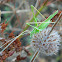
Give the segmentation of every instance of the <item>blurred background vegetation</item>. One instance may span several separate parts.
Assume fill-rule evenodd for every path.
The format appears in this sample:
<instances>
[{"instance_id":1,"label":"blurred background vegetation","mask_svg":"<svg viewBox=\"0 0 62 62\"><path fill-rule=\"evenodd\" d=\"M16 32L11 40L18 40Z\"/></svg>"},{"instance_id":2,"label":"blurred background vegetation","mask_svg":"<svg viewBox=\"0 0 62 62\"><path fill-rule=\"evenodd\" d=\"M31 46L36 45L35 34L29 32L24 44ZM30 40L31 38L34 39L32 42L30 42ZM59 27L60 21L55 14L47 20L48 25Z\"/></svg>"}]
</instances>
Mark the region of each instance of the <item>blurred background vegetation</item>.
<instances>
[{"instance_id":1,"label":"blurred background vegetation","mask_svg":"<svg viewBox=\"0 0 62 62\"><path fill-rule=\"evenodd\" d=\"M44 3L45 2L48 0L1 0L0 4L1 16L1 22L0 23L4 22L6 20L5 24L6 23L8 22L8 25L5 31L3 32L6 33L6 32L8 33L12 32L13 30L16 37L20 32L22 32L23 31L26 25L26 22L28 22L32 19L33 15L31 9L31 5L35 6L38 10ZM49 0L45 6L42 10L41 12L46 18L54 12L54 11L59 10L59 12L62 12L62 0ZM35 62L62 62L62 43L59 50L59 51L56 55L50 56L47 57L47 56L40 54L39 55L36 60ZM22 46L25 46L30 45L31 39L29 35L25 36L24 36L19 40L22 42ZM59 33L62 39L62 19L61 19L58 24L57 24L55 28ZM33 54L25 60L23 61L20 62L29 62L32 57L34 53L31 48L27 49ZM8 58L7 60L9 60L9 62L11 62L12 58L13 60L14 58L18 53L16 55L16 52L13 56ZM39 15L36 17L41 21L45 20ZM7 36L9 35L5 34L5 38L7 38ZM30 27L27 29L32 30L32 28ZM54 22L57 18L57 17L53 20ZM34 10L34 13L36 13L36 10ZM0 36L4 36L2 35L0 35Z\"/></svg>"}]
</instances>

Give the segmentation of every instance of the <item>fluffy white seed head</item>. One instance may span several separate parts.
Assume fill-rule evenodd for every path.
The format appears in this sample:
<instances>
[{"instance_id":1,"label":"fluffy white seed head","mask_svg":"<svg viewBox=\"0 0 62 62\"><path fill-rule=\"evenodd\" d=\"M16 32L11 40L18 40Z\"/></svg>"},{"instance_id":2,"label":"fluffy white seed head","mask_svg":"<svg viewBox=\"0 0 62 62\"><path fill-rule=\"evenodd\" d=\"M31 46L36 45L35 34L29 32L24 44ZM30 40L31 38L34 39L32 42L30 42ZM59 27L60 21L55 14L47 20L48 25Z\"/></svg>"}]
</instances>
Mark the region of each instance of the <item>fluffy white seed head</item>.
<instances>
[{"instance_id":1,"label":"fluffy white seed head","mask_svg":"<svg viewBox=\"0 0 62 62\"><path fill-rule=\"evenodd\" d=\"M38 33L33 35L31 44L32 48L34 51L37 50L38 50L42 53L49 56L50 55L52 55L58 52L60 43L60 36L56 30L53 30L49 36L48 37L47 36L51 29L51 27L47 28L42 31ZM46 40L45 41L46 36L47 38Z\"/></svg>"}]
</instances>

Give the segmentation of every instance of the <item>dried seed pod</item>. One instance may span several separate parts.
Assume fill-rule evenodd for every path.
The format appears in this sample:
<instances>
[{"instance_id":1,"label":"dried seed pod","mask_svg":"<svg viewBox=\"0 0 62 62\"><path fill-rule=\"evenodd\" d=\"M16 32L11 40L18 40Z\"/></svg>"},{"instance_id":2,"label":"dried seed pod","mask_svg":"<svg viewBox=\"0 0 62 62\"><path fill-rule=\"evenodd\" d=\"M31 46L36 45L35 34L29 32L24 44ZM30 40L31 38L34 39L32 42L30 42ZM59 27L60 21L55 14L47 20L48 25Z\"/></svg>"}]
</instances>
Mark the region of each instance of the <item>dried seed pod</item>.
<instances>
[{"instance_id":1,"label":"dried seed pod","mask_svg":"<svg viewBox=\"0 0 62 62\"><path fill-rule=\"evenodd\" d=\"M40 52L45 54L49 56L49 55L53 55L53 54L58 52L60 43L59 44L60 40L60 36L56 30L53 30L49 36L47 37L48 34L51 29L51 27L47 28L42 31L38 33L33 35L31 45L33 50L35 51L36 50L40 50ZM45 41L46 36L47 38Z\"/></svg>"}]
</instances>

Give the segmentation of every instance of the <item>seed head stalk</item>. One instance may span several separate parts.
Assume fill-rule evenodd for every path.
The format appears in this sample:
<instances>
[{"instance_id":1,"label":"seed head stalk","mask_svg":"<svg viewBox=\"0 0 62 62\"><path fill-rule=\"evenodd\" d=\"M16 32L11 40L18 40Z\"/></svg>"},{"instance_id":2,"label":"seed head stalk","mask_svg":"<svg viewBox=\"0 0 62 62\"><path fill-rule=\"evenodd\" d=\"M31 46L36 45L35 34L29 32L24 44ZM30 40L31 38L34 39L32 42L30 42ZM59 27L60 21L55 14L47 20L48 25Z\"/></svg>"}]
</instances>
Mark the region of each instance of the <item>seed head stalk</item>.
<instances>
[{"instance_id":1,"label":"seed head stalk","mask_svg":"<svg viewBox=\"0 0 62 62\"><path fill-rule=\"evenodd\" d=\"M34 62L37 55L39 54L39 50L37 50L32 59L30 62Z\"/></svg>"}]
</instances>

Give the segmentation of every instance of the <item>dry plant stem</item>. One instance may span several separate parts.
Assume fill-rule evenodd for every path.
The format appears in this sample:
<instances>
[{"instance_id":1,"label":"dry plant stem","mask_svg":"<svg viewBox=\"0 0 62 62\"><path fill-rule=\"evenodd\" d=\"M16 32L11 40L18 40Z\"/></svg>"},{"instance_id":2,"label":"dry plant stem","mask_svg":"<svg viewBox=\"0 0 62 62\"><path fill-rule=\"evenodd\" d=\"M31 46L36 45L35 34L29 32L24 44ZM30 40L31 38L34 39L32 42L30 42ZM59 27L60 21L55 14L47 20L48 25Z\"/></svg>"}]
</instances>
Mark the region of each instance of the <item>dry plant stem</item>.
<instances>
[{"instance_id":1,"label":"dry plant stem","mask_svg":"<svg viewBox=\"0 0 62 62\"><path fill-rule=\"evenodd\" d=\"M6 3L7 1L8 0L3 0L1 1L0 0L0 4L1 2Z\"/></svg>"},{"instance_id":2,"label":"dry plant stem","mask_svg":"<svg viewBox=\"0 0 62 62\"><path fill-rule=\"evenodd\" d=\"M4 47L6 44L10 43L12 40L14 40L14 38L8 41L9 41L2 45L2 44L0 48ZM26 36L24 36L25 38L27 35L30 35L30 34L27 34ZM23 37L23 36L22 37Z\"/></svg>"},{"instance_id":3,"label":"dry plant stem","mask_svg":"<svg viewBox=\"0 0 62 62\"><path fill-rule=\"evenodd\" d=\"M62 16L62 12L61 12L56 21L56 22L52 27L46 38L45 37L44 42L51 33L58 22Z\"/></svg>"},{"instance_id":4,"label":"dry plant stem","mask_svg":"<svg viewBox=\"0 0 62 62\"><path fill-rule=\"evenodd\" d=\"M50 34L58 22L62 16L62 12L61 12L57 19L55 24L53 26L51 30L48 35L50 35Z\"/></svg>"},{"instance_id":5,"label":"dry plant stem","mask_svg":"<svg viewBox=\"0 0 62 62\"><path fill-rule=\"evenodd\" d=\"M14 11L14 7L11 5L7 3L0 3L1 4L3 4L9 7Z\"/></svg>"},{"instance_id":6,"label":"dry plant stem","mask_svg":"<svg viewBox=\"0 0 62 62\"><path fill-rule=\"evenodd\" d=\"M22 25L20 21L20 17L16 14L15 14L19 25L22 29Z\"/></svg>"},{"instance_id":7,"label":"dry plant stem","mask_svg":"<svg viewBox=\"0 0 62 62\"><path fill-rule=\"evenodd\" d=\"M15 39L12 39L10 40L4 44L3 45L2 44L0 48L4 47L6 44Z\"/></svg>"},{"instance_id":8,"label":"dry plant stem","mask_svg":"<svg viewBox=\"0 0 62 62\"><path fill-rule=\"evenodd\" d=\"M22 7L22 6L24 2L25 1L22 1L18 8L17 9L17 10Z\"/></svg>"},{"instance_id":9,"label":"dry plant stem","mask_svg":"<svg viewBox=\"0 0 62 62\"><path fill-rule=\"evenodd\" d=\"M34 61L36 57L39 53L39 50L37 50L34 55L31 61L29 62L34 62Z\"/></svg>"},{"instance_id":10,"label":"dry plant stem","mask_svg":"<svg viewBox=\"0 0 62 62\"><path fill-rule=\"evenodd\" d=\"M39 4L39 0L37 0L36 5L35 3L35 8L37 8Z\"/></svg>"},{"instance_id":11,"label":"dry plant stem","mask_svg":"<svg viewBox=\"0 0 62 62\"><path fill-rule=\"evenodd\" d=\"M6 30L17 31L21 31L23 29L17 28L8 27L7 29L6 27Z\"/></svg>"},{"instance_id":12,"label":"dry plant stem","mask_svg":"<svg viewBox=\"0 0 62 62\"><path fill-rule=\"evenodd\" d=\"M13 13L16 11L16 13L25 12L31 11L29 10L19 10L19 9L22 5L24 2L24 0L19 6L16 10L12 5L11 5L7 3L0 3L6 5L12 9L14 11L2 11L1 14Z\"/></svg>"},{"instance_id":13,"label":"dry plant stem","mask_svg":"<svg viewBox=\"0 0 62 62\"><path fill-rule=\"evenodd\" d=\"M30 10L17 10L16 13L19 13L30 12ZM13 11L2 11L1 14L13 13L15 12Z\"/></svg>"},{"instance_id":14,"label":"dry plant stem","mask_svg":"<svg viewBox=\"0 0 62 62\"><path fill-rule=\"evenodd\" d=\"M1 21L1 9L0 11L0 23Z\"/></svg>"},{"instance_id":15,"label":"dry plant stem","mask_svg":"<svg viewBox=\"0 0 62 62\"><path fill-rule=\"evenodd\" d=\"M9 44L10 45L18 38L22 35L24 35L25 32L31 33L27 30L23 32L12 40L1 52L3 52L8 46L9 48Z\"/></svg>"},{"instance_id":16,"label":"dry plant stem","mask_svg":"<svg viewBox=\"0 0 62 62\"><path fill-rule=\"evenodd\" d=\"M13 19L14 15L13 13L9 21L7 22L9 22Z\"/></svg>"},{"instance_id":17,"label":"dry plant stem","mask_svg":"<svg viewBox=\"0 0 62 62\"><path fill-rule=\"evenodd\" d=\"M57 19L55 24L54 24L52 28L45 39L46 41L47 38L51 33L56 25L60 19L62 15L62 12ZM32 59L31 62L34 62L35 59L38 54L39 50L37 50Z\"/></svg>"}]
</instances>

